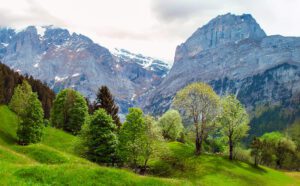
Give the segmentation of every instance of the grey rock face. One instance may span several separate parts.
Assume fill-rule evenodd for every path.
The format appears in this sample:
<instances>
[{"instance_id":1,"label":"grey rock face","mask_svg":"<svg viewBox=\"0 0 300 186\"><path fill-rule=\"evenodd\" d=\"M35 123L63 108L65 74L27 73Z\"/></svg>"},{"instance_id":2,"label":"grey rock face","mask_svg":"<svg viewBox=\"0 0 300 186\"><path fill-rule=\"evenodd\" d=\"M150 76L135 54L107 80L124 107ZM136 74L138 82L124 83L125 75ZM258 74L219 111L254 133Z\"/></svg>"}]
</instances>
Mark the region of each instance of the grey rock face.
<instances>
[{"instance_id":1,"label":"grey rock face","mask_svg":"<svg viewBox=\"0 0 300 186\"><path fill-rule=\"evenodd\" d=\"M94 99L98 88L102 85L106 85L110 88L121 108L121 112L126 113L128 107L133 105L137 96L160 82L163 75L167 73L168 69L162 69L163 72L149 68L145 68L135 60L124 60L122 55L117 56L112 54L109 50L95 43L87 37L76 33L70 34L68 30L50 26L40 27L30 26L23 30L18 32L12 29L4 28L0 29L0 60L4 63L23 74L27 74L46 82L52 88L57 92L62 89L69 87L74 88L90 99ZM152 63L157 68L164 67L164 63L160 65L156 65ZM138 88L142 85L145 89Z\"/></svg>"},{"instance_id":2,"label":"grey rock face","mask_svg":"<svg viewBox=\"0 0 300 186\"><path fill-rule=\"evenodd\" d=\"M149 94L148 98L141 105L149 112L159 114L163 113L170 107L171 101L177 92L191 82L203 81L212 85L217 93L221 95L232 93L236 94L241 101L245 104L249 112L253 111L257 105L265 104L274 105L290 100L300 92L300 38L294 37L272 36L267 36L252 17L251 15L243 15L239 16L228 14L222 16L218 16L207 24L200 28L184 43L177 47L174 64L169 73L159 86Z\"/></svg>"}]
</instances>

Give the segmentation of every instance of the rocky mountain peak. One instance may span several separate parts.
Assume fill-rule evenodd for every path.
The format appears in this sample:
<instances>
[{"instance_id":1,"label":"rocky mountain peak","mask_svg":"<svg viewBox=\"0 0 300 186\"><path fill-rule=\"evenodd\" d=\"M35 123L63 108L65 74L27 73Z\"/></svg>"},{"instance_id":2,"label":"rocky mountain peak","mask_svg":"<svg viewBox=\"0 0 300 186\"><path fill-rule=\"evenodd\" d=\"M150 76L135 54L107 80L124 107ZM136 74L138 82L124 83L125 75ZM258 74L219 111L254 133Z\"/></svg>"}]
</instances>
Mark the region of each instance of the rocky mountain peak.
<instances>
[{"instance_id":1,"label":"rocky mountain peak","mask_svg":"<svg viewBox=\"0 0 300 186\"><path fill-rule=\"evenodd\" d=\"M176 51L175 62L182 58L182 53L189 53L188 57L191 57L206 49L214 48L229 44L236 44L243 40L247 39L259 41L267 36L256 21L250 14L236 15L228 13L228 14L218 16L210 21L205 25L201 27L194 32L191 37L189 37L185 43L178 46Z\"/></svg>"}]
</instances>

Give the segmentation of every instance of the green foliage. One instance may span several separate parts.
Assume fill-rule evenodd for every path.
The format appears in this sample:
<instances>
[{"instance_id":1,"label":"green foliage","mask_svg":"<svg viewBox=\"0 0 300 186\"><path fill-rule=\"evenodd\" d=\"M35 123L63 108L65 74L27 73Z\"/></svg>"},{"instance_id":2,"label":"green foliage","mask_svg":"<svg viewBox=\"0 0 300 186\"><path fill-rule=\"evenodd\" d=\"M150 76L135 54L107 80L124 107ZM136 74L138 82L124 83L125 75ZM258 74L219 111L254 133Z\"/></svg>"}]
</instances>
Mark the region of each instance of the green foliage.
<instances>
[{"instance_id":1,"label":"green foliage","mask_svg":"<svg viewBox=\"0 0 300 186\"><path fill-rule=\"evenodd\" d=\"M142 146L141 147L141 153L143 164L142 163L141 173L143 174L146 172L147 168L147 164L150 158L155 155L161 153L159 152L163 149L159 148L161 147L160 143L158 143L162 141L162 137L160 128L158 127L157 123L153 117L148 115L144 117L145 124L145 128Z\"/></svg>"},{"instance_id":2,"label":"green foliage","mask_svg":"<svg viewBox=\"0 0 300 186\"><path fill-rule=\"evenodd\" d=\"M17 133L18 138L21 145L27 145L31 143L35 143L40 142L43 134L44 125L43 120L43 115L44 115L41 103L40 102L37 97L37 94L33 93L32 93L29 98L26 107L24 108L26 112L22 113L21 121L18 128Z\"/></svg>"},{"instance_id":3,"label":"green foliage","mask_svg":"<svg viewBox=\"0 0 300 186\"><path fill-rule=\"evenodd\" d=\"M0 168L0 184L3 185L104 185L151 185L155 186L160 185L230 185L234 186L239 185L247 186L256 185L284 186L291 185L300 185L298 172L289 173L278 171L261 166L257 169L248 164L236 161L229 161L221 156L211 155L204 155L200 157L194 156L194 145L178 143L177 142L167 143L165 147L158 152L164 156L152 158L149 164L150 169L155 168L156 173L170 178L156 178L149 176L140 176L124 169L110 168L100 166L92 163L86 160L75 156L73 150L77 137L69 134L61 130L49 127L45 128L45 134L41 144L37 144L26 146L16 146L12 142L16 140L16 130L18 121L14 113L9 110L6 106L0 106Z\"/></svg>"},{"instance_id":4,"label":"green foliage","mask_svg":"<svg viewBox=\"0 0 300 186\"><path fill-rule=\"evenodd\" d=\"M217 94L213 90L210 86L204 83L192 83L181 90L177 93L173 102L173 107L180 111L184 116L186 118L190 121L192 121L195 127L196 139L195 138L196 153L197 155L201 154L202 147L202 143L205 137L211 131L215 128L214 121L219 111L219 98Z\"/></svg>"},{"instance_id":5,"label":"green foliage","mask_svg":"<svg viewBox=\"0 0 300 186\"><path fill-rule=\"evenodd\" d=\"M296 145L293 141L288 138L283 136L281 133L277 132L273 132L271 133L267 133L265 134L259 139L261 144L260 144L259 148L260 154L260 158L262 163L269 166L275 166L278 168L283 168L286 163L291 157L295 157L296 159L295 160L297 161L296 149Z\"/></svg>"},{"instance_id":6,"label":"green foliage","mask_svg":"<svg viewBox=\"0 0 300 186\"><path fill-rule=\"evenodd\" d=\"M159 125L161 128L163 137L168 140L174 141L180 137L180 134L182 134L183 130L182 120L180 115L178 111L174 110L170 110L163 114L161 118L159 118Z\"/></svg>"},{"instance_id":7,"label":"green foliage","mask_svg":"<svg viewBox=\"0 0 300 186\"><path fill-rule=\"evenodd\" d=\"M17 130L17 134L19 142L19 144L23 145L27 145L31 143L36 143L41 141L42 133L44 127L43 122L43 117L44 115L41 103L40 102L36 93L33 93L31 87L26 80L23 83L15 88L14 94L9 105L11 109L19 116L20 122Z\"/></svg>"},{"instance_id":8,"label":"green foliage","mask_svg":"<svg viewBox=\"0 0 300 186\"><path fill-rule=\"evenodd\" d=\"M229 157L232 161L233 157L233 153L234 147L242 138L246 136L249 129L249 117L245 109L242 104L238 101L234 95L229 95L222 99L221 104L222 102L222 112L218 119L221 125L223 134L227 137L228 142L229 146Z\"/></svg>"},{"instance_id":9,"label":"green foliage","mask_svg":"<svg viewBox=\"0 0 300 186\"><path fill-rule=\"evenodd\" d=\"M262 143L260 139L256 137L255 137L252 142L250 146L251 150L251 156L255 157L254 158L254 165L257 166L259 165L257 164L259 164L261 160L262 148Z\"/></svg>"},{"instance_id":10,"label":"green foliage","mask_svg":"<svg viewBox=\"0 0 300 186\"><path fill-rule=\"evenodd\" d=\"M116 104L114 100L113 96L107 86L101 86L98 91L97 94L96 101L94 107L95 111L96 110L100 108L105 109L108 114L113 118L114 122L117 126L119 129L121 126L121 124L120 119L118 115L119 108Z\"/></svg>"},{"instance_id":11,"label":"green foliage","mask_svg":"<svg viewBox=\"0 0 300 186\"><path fill-rule=\"evenodd\" d=\"M3 64L0 63L0 104L7 104L10 102L14 92L14 89L24 81L26 81L31 85L33 92L37 92L39 100L41 101L44 112L44 116L45 118L49 118L50 114L50 109L52 105L52 101L53 101L55 97L55 93L45 84L40 81L41 80L36 80L31 76L23 76L21 75L17 72L15 72L7 66Z\"/></svg>"},{"instance_id":12,"label":"green foliage","mask_svg":"<svg viewBox=\"0 0 300 186\"><path fill-rule=\"evenodd\" d=\"M120 143L119 148L119 152L121 156L122 159L137 171L138 165L142 164L143 160L142 159L142 147L144 143L145 134L146 126L143 116L143 113L141 109L137 108L129 108L129 112L127 116L126 115L126 120L122 127L121 128L119 136Z\"/></svg>"},{"instance_id":13,"label":"green foliage","mask_svg":"<svg viewBox=\"0 0 300 186\"><path fill-rule=\"evenodd\" d=\"M118 141L115 133L116 127L110 115L108 115L104 109L100 109L95 111L91 118L89 123L83 133L82 138L83 136L84 145L87 149L85 153L86 153L86 157L90 160L94 162L99 163L113 164L116 158L116 153Z\"/></svg>"},{"instance_id":14,"label":"green foliage","mask_svg":"<svg viewBox=\"0 0 300 186\"><path fill-rule=\"evenodd\" d=\"M30 85L29 85L27 81L23 81L23 83L22 84L17 86L14 90L14 93L9 104L9 108L13 111L19 116L21 117L24 115L26 115L27 111L26 112L28 102L30 97L32 93L32 89Z\"/></svg>"},{"instance_id":15,"label":"green foliage","mask_svg":"<svg viewBox=\"0 0 300 186\"><path fill-rule=\"evenodd\" d=\"M286 131L289 136L291 137L291 139L297 143L299 151L300 151L300 120L295 122L286 130Z\"/></svg>"},{"instance_id":16,"label":"green foliage","mask_svg":"<svg viewBox=\"0 0 300 186\"><path fill-rule=\"evenodd\" d=\"M161 132L155 121L153 117L149 116L143 117L143 113L141 109L137 108L130 108L125 122L121 128L119 136L120 143L119 148L119 153L124 162L134 169L136 173L140 167L140 173L143 174L147 171L147 164L150 158L151 157L156 154L158 148L160 147L158 142L162 140Z\"/></svg>"},{"instance_id":17,"label":"green foliage","mask_svg":"<svg viewBox=\"0 0 300 186\"><path fill-rule=\"evenodd\" d=\"M81 94L74 90L70 89L65 89L58 94L54 102L53 107L51 111L51 122L54 127L61 129L75 135L79 133L83 124L86 122L86 118L88 114L88 111L87 104L84 98Z\"/></svg>"}]
</instances>

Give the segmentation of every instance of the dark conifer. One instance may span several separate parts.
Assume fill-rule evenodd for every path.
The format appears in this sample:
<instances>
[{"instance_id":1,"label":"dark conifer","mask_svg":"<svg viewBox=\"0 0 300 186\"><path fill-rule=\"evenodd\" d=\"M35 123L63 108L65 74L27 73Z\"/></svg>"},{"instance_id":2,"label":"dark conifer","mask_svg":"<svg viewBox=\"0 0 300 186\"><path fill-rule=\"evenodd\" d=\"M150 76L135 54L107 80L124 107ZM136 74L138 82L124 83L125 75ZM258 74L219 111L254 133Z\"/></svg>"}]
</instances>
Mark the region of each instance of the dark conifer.
<instances>
[{"instance_id":1,"label":"dark conifer","mask_svg":"<svg viewBox=\"0 0 300 186\"><path fill-rule=\"evenodd\" d=\"M120 128L121 124L120 119L118 115L119 108L116 104L112 95L108 87L106 86L101 86L98 91L97 94L96 101L94 106L94 110L96 110L100 108L103 108L113 119L118 128Z\"/></svg>"}]
</instances>

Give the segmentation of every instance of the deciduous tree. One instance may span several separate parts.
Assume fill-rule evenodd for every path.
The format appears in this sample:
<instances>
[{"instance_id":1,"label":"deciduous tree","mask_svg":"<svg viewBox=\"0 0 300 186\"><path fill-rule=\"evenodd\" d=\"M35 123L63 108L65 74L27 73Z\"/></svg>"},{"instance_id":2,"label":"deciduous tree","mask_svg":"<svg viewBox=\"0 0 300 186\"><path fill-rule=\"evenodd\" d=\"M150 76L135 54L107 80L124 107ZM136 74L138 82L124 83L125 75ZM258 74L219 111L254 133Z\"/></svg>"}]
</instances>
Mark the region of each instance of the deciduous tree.
<instances>
[{"instance_id":1,"label":"deciduous tree","mask_svg":"<svg viewBox=\"0 0 300 186\"><path fill-rule=\"evenodd\" d=\"M204 83L193 83L180 90L176 95L173 104L174 108L175 108L184 114L184 116L188 118L193 121L195 128L196 137L195 141L196 151L196 155L201 155L202 145L203 141L207 133L214 129L214 121L219 111L219 98L217 94L213 90L210 86Z\"/></svg>"},{"instance_id":2,"label":"deciduous tree","mask_svg":"<svg viewBox=\"0 0 300 186\"><path fill-rule=\"evenodd\" d=\"M222 113L218 118L221 125L223 134L227 137L229 148L229 159L232 160L233 158L233 151L235 146L239 141L241 139L246 136L249 129L249 117L245 109L242 104L238 101L234 95L229 95L225 97L224 97L221 102L222 108Z\"/></svg>"},{"instance_id":3,"label":"deciduous tree","mask_svg":"<svg viewBox=\"0 0 300 186\"><path fill-rule=\"evenodd\" d=\"M75 135L78 134L81 129L82 125L86 122L87 114L88 116L88 111L87 104L85 99L81 94L74 90L70 89L65 89L58 94L54 102L53 107L51 111L51 122L54 127L62 129Z\"/></svg>"},{"instance_id":4,"label":"deciduous tree","mask_svg":"<svg viewBox=\"0 0 300 186\"><path fill-rule=\"evenodd\" d=\"M183 126L181 117L178 111L174 110L170 110L163 114L162 116L159 120L159 125L161 128L163 137L168 140L174 141L180 137L180 135L183 131Z\"/></svg>"}]
</instances>

